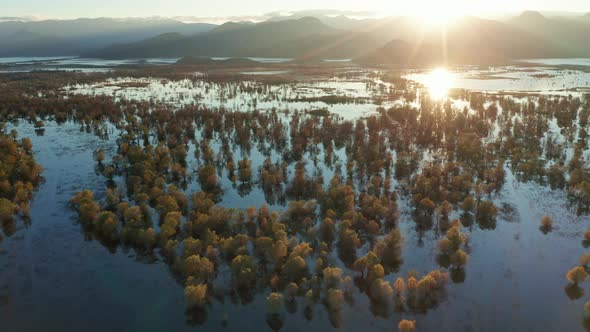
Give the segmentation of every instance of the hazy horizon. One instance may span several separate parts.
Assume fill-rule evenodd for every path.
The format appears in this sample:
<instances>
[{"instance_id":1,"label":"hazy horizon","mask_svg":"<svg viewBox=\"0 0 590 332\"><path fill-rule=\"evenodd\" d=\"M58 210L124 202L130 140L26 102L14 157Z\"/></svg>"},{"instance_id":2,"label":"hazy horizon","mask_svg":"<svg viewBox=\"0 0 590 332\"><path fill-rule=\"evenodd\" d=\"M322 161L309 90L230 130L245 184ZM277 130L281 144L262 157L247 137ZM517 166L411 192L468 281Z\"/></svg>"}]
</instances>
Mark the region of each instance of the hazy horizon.
<instances>
[{"instance_id":1,"label":"hazy horizon","mask_svg":"<svg viewBox=\"0 0 590 332\"><path fill-rule=\"evenodd\" d=\"M58 19L95 18L107 17L112 18L143 18L156 17L169 18L188 17L206 22L238 21L243 20L259 21L274 16L294 13L307 12L311 15L321 13L329 15L343 15L356 18L394 16L418 16L438 14L442 12L459 16L470 15L489 17L516 14L523 11L537 11L562 15L590 12L590 6L586 0L566 0L558 2L551 0L500 0L492 2L460 0L444 1L420 0L404 3L393 3L383 0L367 0L362 2L327 0L318 1L304 0L287 4L267 0L254 3L246 3L234 0L220 0L206 4L185 0L168 0L164 8L159 0L87 1L83 3L70 0L58 0L50 3L37 0L26 0L6 5L1 20L16 19L35 20ZM428 12L423 11L428 8Z\"/></svg>"}]
</instances>

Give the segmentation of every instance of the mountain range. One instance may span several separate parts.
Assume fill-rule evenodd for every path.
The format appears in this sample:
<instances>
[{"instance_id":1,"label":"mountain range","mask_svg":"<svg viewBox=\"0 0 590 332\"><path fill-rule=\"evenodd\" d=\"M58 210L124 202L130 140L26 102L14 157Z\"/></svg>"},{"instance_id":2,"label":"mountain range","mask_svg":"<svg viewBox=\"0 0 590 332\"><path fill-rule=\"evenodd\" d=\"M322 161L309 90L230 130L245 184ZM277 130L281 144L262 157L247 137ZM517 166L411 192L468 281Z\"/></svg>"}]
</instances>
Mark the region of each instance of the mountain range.
<instances>
[{"instance_id":1,"label":"mountain range","mask_svg":"<svg viewBox=\"0 0 590 332\"><path fill-rule=\"evenodd\" d=\"M408 17L356 19L345 16L318 15L311 17L300 14L273 17L263 22L230 22L220 25L201 23L185 23L169 19L83 19L67 21L14 22L0 22L0 56L18 56L76 55L109 59L161 57L282 57L305 61L324 59L353 59L358 63L397 65L452 63L463 64L494 63L523 58L564 57L590 57L590 14L574 16L545 16L537 12L525 12L520 15L504 20L495 20L472 17L465 17L443 26L428 25Z\"/></svg>"},{"instance_id":2,"label":"mountain range","mask_svg":"<svg viewBox=\"0 0 590 332\"><path fill-rule=\"evenodd\" d=\"M0 22L0 56L48 56L79 55L86 52L95 51L116 43L129 43L163 34L172 32L184 34L195 34L209 31L217 26L204 23L194 23L190 24L170 19L154 18L132 18L128 19L98 18L94 19L82 18L73 20L55 20L31 21L11 20Z\"/></svg>"},{"instance_id":3,"label":"mountain range","mask_svg":"<svg viewBox=\"0 0 590 332\"><path fill-rule=\"evenodd\" d=\"M563 47L552 40L541 35L503 22L481 19L473 17L466 17L459 21L449 25L442 31L438 30L430 30L418 27L398 27L395 39L357 59L357 62L371 64L384 64L408 66L417 65L476 64L505 63L515 59L590 56L590 47L580 48L578 53L573 52L570 48ZM590 25L586 28L590 33Z\"/></svg>"}]
</instances>

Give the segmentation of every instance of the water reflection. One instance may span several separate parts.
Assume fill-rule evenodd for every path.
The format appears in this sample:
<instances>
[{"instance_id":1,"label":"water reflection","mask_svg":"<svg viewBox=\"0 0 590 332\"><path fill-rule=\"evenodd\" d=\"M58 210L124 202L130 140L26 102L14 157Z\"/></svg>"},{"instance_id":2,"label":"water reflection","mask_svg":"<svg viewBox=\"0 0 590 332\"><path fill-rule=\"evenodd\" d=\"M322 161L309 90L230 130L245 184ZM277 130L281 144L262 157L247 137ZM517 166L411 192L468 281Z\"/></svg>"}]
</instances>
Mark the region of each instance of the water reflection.
<instances>
[{"instance_id":1,"label":"water reflection","mask_svg":"<svg viewBox=\"0 0 590 332\"><path fill-rule=\"evenodd\" d=\"M538 236L538 215L560 209L555 213L564 214L566 211L561 210L562 207L554 204L559 198L563 199L564 192L554 192L555 199L550 199L541 191L543 187L537 187L537 181L532 181L540 178L539 176L521 177L531 179L531 183L522 185L515 180L506 182L512 185L506 186L505 190L500 192L500 196L496 198L497 203L507 204L503 200L509 200L514 203L514 210L523 214L523 220L536 220L530 223L513 224L505 222L505 218L496 224L495 218L488 218L482 211L475 212L474 208L465 208L462 199L455 199L457 202L453 202L457 207L460 205L464 211L461 215L461 222L465 228L475 225L480 227L474 227L468 230L473 233L473 243L474 243L473 257L468 273L470 278L466 278L466 270L452 266L449 256L446 262L432 261L431 254L437 250L432 247L438 238L432 230L434 225L433 220L438 220L439 213L428 207L417 211L415 220L412 220L411 206L405 206L403 198L398 200L397 196L391 200L399 202L402 213L402 220L399 223L404 236L410 240L406 241L404 251L406 253L403 258L406 262L401 273L407 273L408 268L418 268L420 271L430 270L437 263L444 267L450 268L450 277L454 283L465 283L461 287L453 287L453 296L460 296L460 298L468 298L469 296L478 296L482 298L482 310L496 310L494 307L502 307L504 303L513 303L509 301L520 301L520 298L513 300L514 291L503 289L497 285L512 285L519 281L519 277L531 273L527 270L532 269L535 275L547 276L547 280L543 280L543 284L549 284L549 281L559 285L563 278L562 267L559 264L562 260L554 258L561 257L565 251L580 246L579 240L555 242L555 246L542 245L548 243L546 241L557 241L559 234L554 234L551 238ZM118 299L103 295L105 298L100 298L100 294L112 294L112 289L105 291L102 288L117 287L125 291L121 293L128 298L141 299L142 306L136 306L143 309L151 302L146 300L139 293L146 293L146 296L154 296L153 291L157 297L171 296L171 304L161 317L174 317L169 320L174 322L175 331L185 328L180 323L185 323L189 326L204 326L201 328L214 330L218 326L221 309L230 311L233 320L234 317L242 317L233 313L246 313L249 317L260 317L259 323L264 324L264 319L272 330L293 329L297 328L300 320L289 317L285 313L291 314L300 310L307 320L315 319L320 324L323 319L326 324L326 312L329 322L333 327L343 326L345 327L380 323L367 314L367 310L359 310L358 308L369 308L372 314L379 317L398 317L403 310L413 314L426 312L425 308L431 308L433 305L440 303L446 298L437 294L434 297L419 296L419 300L408 297L407 308L401 300L407 294L404 292L404 296L391 296L390 289L380 280L372 287L366 278L359 278L358 286L353 288L358 302L356 308L351 305L340 306L338 302L342 296L333 296L332 303L338 310L320 307L321 303L328 303L318 286L309 294L318 296L311 299L300 297L300 303L290 298L283 302L285 312L269 313L266 317L256 312L263 306L264 295L268 294L271 289L263 286L249 289L252 290L232 289L231 283L226 290L222 282L214 291L217 294L215 297L211 296L212 304L204 308L195 307L185 311L178 310L182 307L182 296L175 296L174 294L181 294L178 287L151 287L150 292L144 291L146 287L141 288L133 276L142 275L142 280L151 278L157 281L163 280L158 284L165 285L170 278L161 276L163 270L159 264L156 272L147 269L144 271L141 264L123 264L111 266L111 257L103 257L102 255L90 256L92 259L83 260L85 270L78 272L79 270L72 268L63 269L69 277L73 272L81 275L80 279L86 280L89 267L101 272L106 270L112 275L118 274L122 270L124 276L108 284L92 285L89 289L94 293L99 294L98 298L100 302L114 301ZM312 169L322 166L321 173L317 173L329 180L336 171L330 168L337 168L338 163L347 160L345 149L352 149L347 140L329 140L328 133L333 130L321 130L324 137L319 143L309 143L309 150L294 147L290 139L293 135L287 133L289 126L277 131L278 139L260 140L257 135L252 136L252 144L241 141L240 148L227 150L228 155L231 153L233 160L240 160L245 152L254 163L253 170L261 170L253 175L254 181L241 181L237 175L229 176L229 171L217 171L222 183L221 187L225 190L225 204L230 206L250 206L250 201L264 202L265 199L268 204L275 205L268 200L268 196L281 201L280 205L285 206L288 196L287 190L297 197L301 197L297 186L293 185L293 173L296 172L296 165L286 166L284 173L288 175L283 176L282 160L286 160L292 164L304 156L315 162L307 165L308 169ZM69 222L68 215L61 211L64 205L54 204L54 201L49 199L58 194L58 201L63 201L65 196L69 198L72 193L69 190L79 190L82 182L86 188L103 188L102 181L108 178L109 188L113 188L116 180L120 181L120 177L113 176L114 171L107 171L111 164L106 162L103 165L99 158L94 159L98 161L97 170L105 175L105 178L95 179L90 176L95 170L88 166L88 161L92 159L92 152L100 141L91 141L86 145L87 133L93 133L90 126L84 126L78 131L77 123L65 123L71 130L74 138L71 142L63 138L65 135L56 129L54 122L48 123L47 136L42 140L41 137L34 137L34 146L43 146L39 148L40 161L43 165L48 165L50 184L54 183L54 189L48 186L43 188L44 191L36 195L37 208L32 210L39 215L48 215L44 223L55 225L59 220L65 220ZM555 112L547 112L548 105L537 108L539 116L531 112L522 112L521 109L530 109L520 103L511 104L512 99L477 99L477 96L470 96L474 110L473 112L481 112L479 121L475 117L465 117L457 113L457 124L473 122L473 126L479 125L483 127L482 132L488 132L488 125L512 129L510 124L517 113L519 117L522 116L523 123L534 123L530 119L537 119L539 117L545 121L546 116ZM440 119L426 116L411 118L408 115L415 115L415 112L407 109L394 109L385 114L389 117L401 120L395 122L402 123L411 128L426 129L421 131L430 133L429 119L436 119L438 125ZM194 124L197 127L195 137L203 138L201 141L210 140L210 144L215 150L222 150L224 141L234 142L234 139L218 133L219 129L214 130L209 128L221 128L221 126ZM424 319L426 324L433 324L432 321L439 322L443 320L437 315L444 311L453 313L463 313L469 317L472 303L462 303L464 301L449 301L440 309L432 312L434 319ZM327 242L332 244L345 257L340 260L345 264L349 259L351 262L343 267L342 264L337 265L345 268L354 263L356 256L365 252L357 252L356 248L342 247L334 242L338 233L330 233L326 237L331 239ZM552 262L551 264L528 265L527 262L531 257L527 255L513 255L513 248L519 249L519 243L527 243L527 245L538 248L538 253L533 256L539 260L545 259ZM418 161L409 160L407 164L395 165L396 175L405 174L399 177L401 181L403 178L409 178L411 173L420 172L420 174L434 174L436 170L437 178L441 177L441 171L435 169L424 173L421 167L419 172L412 164ZM364 163L359 163L359 166L344 164L350 174L351 181L357 181L354 172L365 174L364 176L359 177L358 186L367 182L368 167ZM204 151L209 151L209 142L207 148L199 149L197 146L206 146L192 143L187 144L188 155L185 158L189 159L184 164L192 165L193 168L200 165L192 157L197 152L205 154ZM563 300L568 298L563 294L564 290L561 287L546 287L564 309L559 311L560 314L571 308L564 305ZM76 256L64 251L69 248L56 248L53 259L42 257L44 261L56 261L57 257L65 257L64 260L72 265L72 256L75 260ZM43 237L63 236L63 233L69 231L71 227L56 227L41 229ZM566 130L576 130L575 126L566 126L573 121L568 116L570 113L565 111L571 108L562 105L563 112L556 111L560 119L565 118L563 127L566 136L569 136ZM390 132L397 142L406 142L406 137L414 137L415 129L411 133L412 135L404 135L403 127L393 126ZM561 222L560 231L568 231L579 235L582 223ZM525 175L537 169L531 167L518 169L518 174L514 175L510 169L506 168L507 175L511 179L520 179L522 173ZM448 212L437 226L442 232L448 231L448 219L458 217L459 208L450 217ZM268 280L273 271L272 266L268 266L269 272L262 269L267 268L267 263L261 264L261 278L264 281L259 284L268 284ZM498 103L499 111L497 116L483 110L484 102ZM281 128L278 121L272 122L257 114L256 118L267 127ZM578 298L584 294L580 294L580 289L567 288L565 293L572 298ZM125 263L125 257L134 255L127 250L119 250L119 255L115 259ZM306 177L304 171L299 178L303 188L316 177ZM546 302L534 299L535 294L527 295L533 297L530 307L537 309ZM512 317L515 306L507 306L511 312L499 312L497 317ZM527 321L524 309L516 309L524 321L519 320L519 324L534 324ZM79 250L75 241L78 234L67 234L74 250ZM32 124L23 124L19 130L30 134L33 128ZM298 236L305 232L305 227L288 229L291 234L298 234ZM297 222L306 218L300 218L299 215L289 218L292 222L287 225L298 226ZM423 250L416 250L414 239L418 237L425 248ZM253 229L248 236L256 236L258 221L252 221ZM369 195L380 195L381 189L367 188ZM516 131L520 133L517 137L527 137L522 126L516 126ZM320 132L319 127L310 125L314 123L310 120L309 124L303 128L315 128L309 132ZM456 180L461 180L463 169L457 169L456 174L452 173ZM541 98L529 99L531 105L539 100L540 105L547 105ZM367 207L379 206L377 201L367 200ZM374 247L374 239L368 236L367 241L371 243L363 249ZM288 123L296 123L291 116L285 116L284 121ZM423 107L425 115L436 115L430 109ZM339 132L355 128L348 125L334 132ZM468 321L468 319L458 315L459 318L455 320L460 323ZM457 181L457 192L462 189L464 182ZM278 155L283 150L289 151L282 159ZM429 176L428 184L435 182L435 176ZM227 324L229 314L224 314L223 324ZM432 143L426 139L422 145L430 147ZM422 163L422 154L416 154L416 159ZM464 144L461 147L463 150L471 148L471 145ZM331 129L337 128L336 122L330 122ZM487 176L490 181L484 181L485 185L493 179L495 184L495 177ZM387 281L391 283L396 276L388 276ZM231 170L239 174L239 167L232 167ZM390 301L396 301L396 308L391 308ZM479 153L473 155L469 160L478 159ZM317 161L326 158L327 162L323 165ZM402 144L399 150L409 154ZM36 249L40 246L36 241L31 246ZM335 255L331 255L327 259L337 261ZM58 289L55 292L64 291L69 293L70 289ZM368 122L369 127L381 122ZM462 142L470 140L473 136L465 136L467 139L463 139ZM67 154L59 149L63 144ZM488 294L495 294L492 299L485 296ZM327 156L340 156L340 159L334 159ZM193 188L198 188L196 183L189 192L197 190ZM482 232L481 230L495 230L495 232ZM87 239L90 240L93 233L88 233ZM574 320L576 326L580 324L579 319ZM216 119L221 112L210 117ZM442 124L451 123L451 121L440 121ZM109 136L113 138L119 136L111 133ZM113 154L116 148L111 147L110 152ZM46 287L53 289L53 285L49 283ZM414 221L416 222L416 231L413 231ZM178 319L178 315L184 315L184 319ZM539 138L531 135L537 143ZM537 144L539 151L542 150L540 143ZM360 135L357 141L364 142ZM544 199L535 199L534 194ZM84 253L86 257L87 248L84 246ZM210 121L199 121L199 123L209 123ZM407 196L410 189L407 189L404 196ZM473 252L467 247L465 249L469 253ZM26 299L19 300L26 305ZM56 210L49 210L51 213L46 212L50 207ZM66 164L63 156L68 156ZM443 197L453 197L452 193ZM280 131L285 130L284 138ZM301 162L300 169L306 166ZM65 181L63 190L60 184ZM347 300L347 293L344 294L344 300ZM103 143L106 150L109 145ZM362 272L355 271L357 276L359 273L366 274ZM491 151L496 151L490 144ZM522 164L521 159L514 159ZM382 187L383 183L376 186L378 188ZM315 313L312 305L316 304ZM67 171L68 176L61 175ZM226 298L234 296L227 302ZM567 141L568 146L574 143ZM480 147L472 151L480 151ZM111 250L115 254L116 247ZM53 254L52 250L44 250ZM495 188L496 186L489 185L490 188ZM485 199L491 199L483 194ZM386 265L384 271L388 274ZM71 291L77 297L77 292ZM562 102L565 103L567 99L564 98ZM111 269L118 273L111 273ZM354 170L357 167L366 167ZM369 215L366 212L363 218ZM562 218L569 221L571 218ZM432 187L425 192L430 192ZM522 237L522 242L517 242ZM311 174L311 170L308 170L308 174ZM445 176L445 180L451 176ZM367 218L367 222L373 218ZM487 273L479 273L481 270ZM310 286L304 286L309 290ZM514 294L519 298L520 294ZM75 153L73 158L70 154ZM76 185L70 184L75 181ZM348 134L342 136L350 137ZM176 182L180 179L173 179ZM280 291L284 286L279 287ZM96 307L95 310L102 310ZM147 202L140 203L146 205ZM346 269L346 273L351 271ZM558 272L553 274L553 270ZM309 329L314 329L315 325ZM461 156L468 154L462 153ZM51 294L50 291L44 291ZM453 324L449 322L444 324ZM35 251L44 252L43 250Z\"/></svg>"},{"instance_id":2,"label":"water reflection","mask_svg":"<svg viewBox=\"0 0 590 332\"><path fill-rule=\"evenodd\" d=\"M424 85L427 87L429 94L433 99L438 100L445 99L448 95L449 90L453 86L455 75L446 69L444 68L437 68L432 71L425 77L424 81Z\"/></svg>"}]
</instances>

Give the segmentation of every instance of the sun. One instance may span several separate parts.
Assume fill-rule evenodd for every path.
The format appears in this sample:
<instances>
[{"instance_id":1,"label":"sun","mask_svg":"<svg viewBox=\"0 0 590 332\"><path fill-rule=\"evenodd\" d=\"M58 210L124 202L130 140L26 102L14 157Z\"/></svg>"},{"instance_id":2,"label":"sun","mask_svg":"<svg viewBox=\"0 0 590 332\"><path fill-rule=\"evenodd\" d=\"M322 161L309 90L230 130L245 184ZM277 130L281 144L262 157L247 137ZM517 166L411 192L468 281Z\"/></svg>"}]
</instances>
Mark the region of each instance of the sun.
<instances>
[{"instance_id":1,"label":"sun","mask_svg":"<svg viewBox=\"0 0 590 332\"><path fill-rule=\"evenodd\" d=\"M420 24L427 28L437 30L445 27L449 25L470 13L474 6L473 1L465 0L414 0L401 4L397 2L389 0L386 11L391 14L400 13L414 19Z\"/></svg>"},{"instance_id":2,"label":"sun","mask_svg":"<svg viewBox=\"0 0 590 332\"><path fill-rule=\"evenodd\" d=\"M458 19L460 15L450 12L440 11L442 12L427 12L419 14L415 16L420 23L426 27L436 28L445 27L452 23Z\"/></svg>"},{"instance_id":3,"label":"sun","mask_svg":"<svg viewBox=\"0 0 590 332\"><path fill-rule=\"evenodd\" d=\"M428 90L429 95L434 99L437 100L445 99L448 95L449 90L454 86L455 75L446 69L444 68L436 68L427 74L423 82L425 86Z\"/></svg>"},{"instance_id":4,"label":"sun","mask_svg":"<svg viewBox=\"0 0 590 332\"><path fill-rule=\"evenodd\" d=\"M444 1L439 1L434 4L430 5L428 9L424 10L415 11L412 15L417 21L426 27L438 28L445 27L452 23L461 17L463 13L458 11L452 7L446 6Z\"/></svg>"}]
</instances>

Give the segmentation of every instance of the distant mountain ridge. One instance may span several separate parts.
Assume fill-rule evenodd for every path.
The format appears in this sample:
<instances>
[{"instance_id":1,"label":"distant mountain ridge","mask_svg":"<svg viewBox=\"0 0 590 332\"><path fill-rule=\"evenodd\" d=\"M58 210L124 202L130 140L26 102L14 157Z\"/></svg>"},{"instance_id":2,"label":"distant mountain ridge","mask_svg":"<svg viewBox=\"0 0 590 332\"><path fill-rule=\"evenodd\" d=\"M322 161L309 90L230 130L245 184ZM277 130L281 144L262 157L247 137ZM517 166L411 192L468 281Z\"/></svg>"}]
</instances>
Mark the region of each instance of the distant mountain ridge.
<instances>
[{"instance_id":1,"label":"distant mountain ridge","mask_svg":"<svg viewBox=\"0 0 590 332\"><path fill-rule=\"evenodd\" d=\"M18 21L6 21L0 22L0 56L37 56L60 55L76 55L106 47L115 43L129 43L167 33L178 33L191 35L209 31L217 26L203 23L188 24L173 20L152 18L140 19L136 18L126 19L102 18L90 19L82 18L73 20ZM26 31L37 34L47 40L53 40L55 44L44 42L36 44L31 40L26 44L15 40L14 34L19 31Z\"/></svg>"},{"instance_id":2,"label":"distant mountain ridge","mask_svg":"<svg viewBox=\"0 0 590 332\"><path fill-rule=\"evenodd\" d=\"M586 21L562 17L548 18L537 12L528 11L523 13L519 16L511 19L508 23L541 38L552 41L563 51L564 56L571 57L586 57L590 56L590 20ZM590 17L587 13L586 18Z\"/></svg>"},{"instance_id":3,"label":"distant mountain ridge","mask_svg":"<svg viewBox=\"0 0 590 332\"><path fill-rule=\"evenodd\" d=\"M222 32L236 30L255 25L255 23L251 22L228 22L216 27L209 32Z\"/></svg>"},{"instance_id":4,"label":"distant mountain ridge","mask_svg":"<svg viewBox=\"0 0 590 332\"><path fill-rule=\"evenodd\" d=\"M414 39L396 39L382 47L355 60L360 63L371 64L382 64L406 66L411 65L485 64L504 63L514 59L548 57L558 57L571 54L562 50L553 43L538 36L501 22L470 17L450 26L445 31L443 39L440 32L427 32Z\"/></svg>"},{"instance_id":5,"label":"distant mountain ridge","mask_svg":"<svg viewBox=\"0 0 590 332\"><path fill-rule=\"evenodd\" d=\"M267 21L256 23L247 21L229 22L219 25L194 23L189 24L167 19L82 19L66 21L0 22L0 56L13 55L76 55L113 59L159 57L276 57L293 58L299 61L311 61L325 59L351 59L362 64L379 64L462 63L477 64L503 62L524 58L559 57L590 57L590 14L555 16L549 17L534 11L528 11L502 21L465 16L443 28L429 27L411 17L397 17L354 19L343 15L309 17L298 13L287 16L275 16ZM19 30L22 36L14 35Z\"/></svg>"},{"instance_id":6,"label":"distant mountain ridge","mask_svg":"<svg viewBox=\"0 0 590 332\"><path fill-rule=\"evenodd\" d=\"M21 29L5 36L4 40L0 39L0 56L9 56L13 55L17 56L23 54L27 55L52 56L60 56L75 51L76 47L59 38L45 35L29 31L24 29Z\"/></svg>"},{"instance_id":7,"label":"distant mountain ridge","mask_svg":"<svg viewBox=\"0 0 590 332\"><path fill-rule=\"evenodd\" d=\"M289 20L277 22L264 22L256 24L245 24L238 26L234 24L222 26L208 32L171 41L163 41L152 38L140 42L123 45L114 45L99 51L86 54L86 56L93 57L112 58L161 57L165 56L180 57L188 55L197 56L221 56L240 57L257 56L274 57L291 56L296 54L287 50L292 48L293 43L300 43L303 38L307 38L317 35L331 35L338 31L323 24L318 19L308 17L295 20Z\"/></svg>"}]
</instances>

